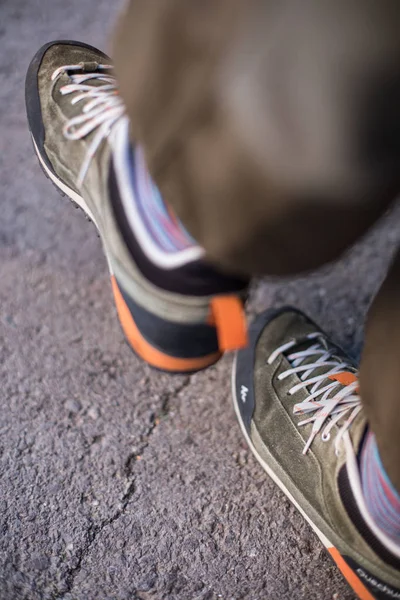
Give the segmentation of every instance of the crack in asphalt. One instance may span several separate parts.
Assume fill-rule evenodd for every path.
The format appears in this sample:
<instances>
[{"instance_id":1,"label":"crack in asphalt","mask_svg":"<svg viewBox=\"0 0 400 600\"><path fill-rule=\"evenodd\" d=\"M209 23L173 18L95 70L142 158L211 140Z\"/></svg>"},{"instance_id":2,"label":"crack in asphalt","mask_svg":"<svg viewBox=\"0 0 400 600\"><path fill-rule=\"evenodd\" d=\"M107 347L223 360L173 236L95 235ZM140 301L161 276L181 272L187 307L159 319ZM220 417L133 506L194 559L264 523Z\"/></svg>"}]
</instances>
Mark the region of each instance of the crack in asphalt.
<instances>
[{"instance_id":1,"label":"crack in asphalt","mask_svg":"<svg viewBox=\"0 0 400 600\"><path fill-rule=\"evenodd\" d=\"M108 519L103 520L100 524L90 526L87 533L89 539L81 550L77 565L71 569L66 578L66 590L63 591L61 595L55 596L55 600L63 600L66 596L72 592L76 578L82 568L82 564L89 552L91 547L100 533L115 522L123 515L128 504L135 492L135 480L133 479L129 484L121 500L121 505L114 515Z\"/></svg>"},{"instance_id":2,"label":"crack in asphalt","mask_svg":"<svg viewBox=\"0 0 400 600\"><path fill-rule=\"evenodd\" d=\"M164 392L161 396L161 406L159 412L153 418L150 426L144 437L145 437L145 442L134 452L130 453L126 459L124 465L124 473L126 477L129 477L132 473L134 465L138 459L148 447L150 438L156 428L159 424L160 420L165 419L168 415L170 411L170 401L172 397L175 397L191 384L191 378L189 375L182 383L181 385L172 392Z\"/></svg>"},{"instance_id":3,"label":"crack in asphalt","mask_svg":"<svg viewBox=\"0 0 400 600\"><path fill-rule=\"evenodd\" d=\"M160 410L158 416L154 417L145 437L145 443L141 446L139 452L131 453L127 458L124 465L124 474L127 479L127 487L120 501L120 506L116 512L109 518L96 525L91 524L87 531L88 540L81 550L79 554L78 562L69 572L66 577L66 587L61 594L56 595L54 600L64 600L73 590L76 578L81 570L84 559L87 557L93 544L99 535L108 527L112 525L124 514L127 507L136 490L135 477L129 480L133 473L133 468L138 458L149 446L151 437L159 423L160 419L164 418L169 414L171 398L177 396L186 388L190 385L191 378L189 375L178 388L171 392L164 393L161 398L162 400Z\"/></svg>"}]
</instances>

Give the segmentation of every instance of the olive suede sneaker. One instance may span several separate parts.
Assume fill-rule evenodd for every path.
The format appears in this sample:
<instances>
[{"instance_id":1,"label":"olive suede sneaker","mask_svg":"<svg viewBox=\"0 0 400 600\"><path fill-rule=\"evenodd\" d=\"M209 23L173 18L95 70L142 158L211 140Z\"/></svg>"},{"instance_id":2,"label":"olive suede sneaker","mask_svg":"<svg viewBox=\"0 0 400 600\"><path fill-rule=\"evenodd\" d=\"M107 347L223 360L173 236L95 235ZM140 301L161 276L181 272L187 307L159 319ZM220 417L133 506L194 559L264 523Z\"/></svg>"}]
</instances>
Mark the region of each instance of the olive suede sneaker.
<instances>
[{"instance_id":1,"label":"olive suede sneaker","mask_svg":"<svg viewBox=\"0 0 400 600\"><path fill-rule=\"evenodd\" d=\"M237 353L233 373L233 391L235 410L248 444L262 466L309 523L357 595L363 600L400 598L400 548L376 526L367 510L362 491L357 456L367 428L367 424L358 393L357 369L342 350L331 343L320 329L304 315L292 309L264 312L250 326L250 344L248 348Z\"/></svg>"},{"instance_id":2,"label":"olive suede sneaker","mask_svg":"<svg viewBox=\"0 0 400 600\"><path fill-rule=\"evenodd\" d=\"M135 210L135 194L128 157L130 151L129 124L118 90L110 59L100 51L83 43L71 41L56 41L43 46L31 61L26 78L26 103L28 120L34 147L44 173L60 191L81 207L96 226L102 240L110 271L115 301L124 333L134 351L154 367L171 372L189 372L204 368L216 362L224 351L244 346L247 340L243 305L248 283L239 278L222 275L204 261L202 249L195 245L173 253L163 253L148 234L138 214L127 220L125 206L131 206Z\"/></svg>"}]
</instances>

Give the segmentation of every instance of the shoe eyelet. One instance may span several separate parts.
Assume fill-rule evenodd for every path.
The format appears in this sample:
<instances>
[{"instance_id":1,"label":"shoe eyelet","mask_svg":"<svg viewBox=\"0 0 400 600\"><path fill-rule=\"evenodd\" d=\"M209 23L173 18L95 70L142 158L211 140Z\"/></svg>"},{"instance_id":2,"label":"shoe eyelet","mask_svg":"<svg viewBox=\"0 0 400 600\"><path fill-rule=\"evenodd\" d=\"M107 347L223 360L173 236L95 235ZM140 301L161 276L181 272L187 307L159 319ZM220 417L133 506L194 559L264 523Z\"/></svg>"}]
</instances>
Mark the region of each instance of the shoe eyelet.
<instances>
[{"instance_id":1,"label":"shoe eyelet","mask_svg":"<svg viewBox=\"0 0 400 600\"><path fill-rule=\"evenodd\" d=\"M322 432L321 438L323 442L327 442L329 441L331 437L330 433L327 433L326 435L325 431L323 434Z\"/></svg>"}]
</instances>

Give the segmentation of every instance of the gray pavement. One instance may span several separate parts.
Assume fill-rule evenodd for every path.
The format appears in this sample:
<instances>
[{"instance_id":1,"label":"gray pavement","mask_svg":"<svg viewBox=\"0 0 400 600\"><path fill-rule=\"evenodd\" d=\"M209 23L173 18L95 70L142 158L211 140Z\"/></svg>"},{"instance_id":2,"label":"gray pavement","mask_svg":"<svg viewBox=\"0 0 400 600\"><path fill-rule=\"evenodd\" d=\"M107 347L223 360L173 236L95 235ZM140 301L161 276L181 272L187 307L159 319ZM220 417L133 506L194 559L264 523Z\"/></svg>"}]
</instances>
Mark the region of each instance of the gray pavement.
<instances>
[{"instance_id":1,"label":"gray pavement","mask_svg":"<svg viewBox=\"0 0 400 600\"><path fill-rule=\"evenodd\" d=\"M31 57L40 45L54 38L76 38L107 49L107 35L117 8L108 0L0 0L0 276L0 600L121 600L150 599L209 600L350 600L354 597L312 533L248 452L236 423L230 399L230 356L207 372L188 377L171 377L152 371L134 357L124 341L116 319L104 257L94 229L66 200L61 199L40 171L31 148L24 113L24 73ZM255 284L249 312L289 302L305 310L354 355L359 355L362 342L362 326L368 304L382 277L398 239L400 213L397 209L341 262L311 277L288 282L265 281Z\"/></svg>"}]
</instances>

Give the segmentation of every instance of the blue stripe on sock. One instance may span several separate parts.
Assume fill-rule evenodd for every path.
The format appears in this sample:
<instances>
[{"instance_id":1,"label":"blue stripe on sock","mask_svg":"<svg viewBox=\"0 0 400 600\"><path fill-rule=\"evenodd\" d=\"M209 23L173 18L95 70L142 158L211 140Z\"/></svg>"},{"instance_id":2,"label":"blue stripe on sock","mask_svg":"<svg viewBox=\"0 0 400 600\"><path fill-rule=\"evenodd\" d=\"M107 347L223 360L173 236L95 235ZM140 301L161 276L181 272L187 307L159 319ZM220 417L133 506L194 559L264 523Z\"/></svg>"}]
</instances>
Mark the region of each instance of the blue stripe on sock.
<instances>
[{"instance_id":1,"label":"blue stripe on sock","mask_svg":"<svg viewBox=\"0 0 400 600\"><path fill-rule=\"evenodd\" d=\"M382 463L377 446L375 436L370 432L365 439L361 453L360 469L364 496L368 509L377 526L396 543L400 544L400 496L398 492L391 483Z\"/></svg>"},{"instance_id":2,"label":"blue stripe on sock","mask_svg":"<svg viewBox=\"0 0 400 600\"><path fill-rule=\"evenodd\" d=\"M194 246L196 243L177 218L173 219L165 204L157 187L151 179L145 164L143 153L139 147L131 148L130 145L127 151L127 159L130 165L131 181L132 187L134 191L134 200L143 223L148 233L159 248L167 253L173 253Z\"/></svg>"},{"instance_id":3,"label":"blue stripe on sock","mask_svg":"<svg viewBox=\"0 0 400 600\"><path fill-rule=\"evenodd\" d=\"M399 503L400 505L400 495L394 487L391 482L384 468L381 460L376 442L375 438L372 446L372 450L374 459L377 463L381 476L384 478L387 485L391 490L391 491Z\"/></svg>"}]
</instances>

